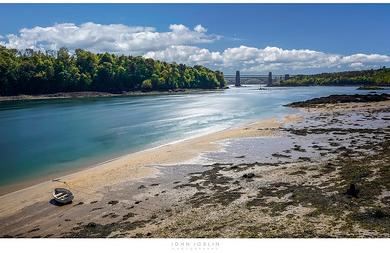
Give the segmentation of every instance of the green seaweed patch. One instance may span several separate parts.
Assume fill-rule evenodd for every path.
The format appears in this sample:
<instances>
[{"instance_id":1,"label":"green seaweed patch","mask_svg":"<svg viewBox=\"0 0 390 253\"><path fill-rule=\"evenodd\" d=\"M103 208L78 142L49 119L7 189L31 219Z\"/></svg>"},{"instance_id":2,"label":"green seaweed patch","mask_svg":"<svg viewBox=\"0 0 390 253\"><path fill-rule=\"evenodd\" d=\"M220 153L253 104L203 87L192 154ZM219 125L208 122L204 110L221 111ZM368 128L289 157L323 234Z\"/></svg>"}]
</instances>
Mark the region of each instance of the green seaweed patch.
<instances>
[{"instance_id":1,"label":"green seaweed patch","mask_svg":"<svg viewBox=\"0 0 390 253\"><path fill-rule=\"evenodd\" d=\"M220 189L216 191L212 191L211 193L202 192L198 192L193 195L188 201L188 202L192 207L196 208L200 207L204 205L210 205L215 206L219 204L220 205L225 206L230 204L234 201L240 198L242 194L241 192L235 189L233 190L228 190L228 188L220 188Z\"/></svg>"},{"instance_id":2,"label":"green seaweed patch","mask_svg":"<svg viewBox=\"0 0 390 253\"><path fill-rule=\"evenodd\" d=\"M374 230L381 233L390 233L390 209L389 207L383 208L385 207L375 207L365 211L352 214L350 217L353 221L357 221L363 227L370 230Z\"/></svg>"},{"instance_id":3,"label":"green seaweed patch","mask_svg":"<svg viewBox=\"0 0 390 253\"><path fill-rule=\"evenodd\" d=\"M245 238L299 238L331 238L330 234L323 233L319 233L308 221L303 224L298 222L294 220L287 220L283 219L277 222L262 224L263 225L245 226L241 227L241 230L238 237Z\"/></svg>"},{"instance_id":4,"label":"green seaweed patch","mask_svg":"<svg viewBox=\"0 0 390 253\"><path fill-rule=\"evenodd\" d=\"M101 238L110 237L114 233L121 233L124 237L125 233L136 229L145 227L146 225L151 224L158 218L156 215L152 215L149 219L145 220L139 220L131 222L124 220L107 224L102 224L91 222L85 225L80 225L72 228L71 232L64 233L60 236L67 238ZM132 217L133 215L128 212L127 216ZM113 237L119 237L117 235Z\"/></svg>"}]
</instances>

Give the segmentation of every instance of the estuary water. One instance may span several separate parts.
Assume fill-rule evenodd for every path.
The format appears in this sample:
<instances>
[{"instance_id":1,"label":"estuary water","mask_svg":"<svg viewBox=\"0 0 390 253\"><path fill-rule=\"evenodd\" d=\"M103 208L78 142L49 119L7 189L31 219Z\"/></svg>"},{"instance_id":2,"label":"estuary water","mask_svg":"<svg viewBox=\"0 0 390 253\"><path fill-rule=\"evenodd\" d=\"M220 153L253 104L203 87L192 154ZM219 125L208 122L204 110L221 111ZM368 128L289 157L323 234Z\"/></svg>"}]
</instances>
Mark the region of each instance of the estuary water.
<instances>
[{"instance_id":1,"label":"estuary water","mask_svg":"<svg viewBox=\"0 0 390 253\"><path fill-rule=\"evenodd\" d=\"M89 166L123 155L175 141L225 129L237 125L264 118L279 117L295 111L282 105L287 103L332 94L344 94L367 93L367 91L360 91L353 87L315 87L269 88L260 91L256 85L238 88L232 88L222 91L177 95L164 95L100 98L66 99L0 102L0 186L51 175Z\"/></svg>"}]
</instances>

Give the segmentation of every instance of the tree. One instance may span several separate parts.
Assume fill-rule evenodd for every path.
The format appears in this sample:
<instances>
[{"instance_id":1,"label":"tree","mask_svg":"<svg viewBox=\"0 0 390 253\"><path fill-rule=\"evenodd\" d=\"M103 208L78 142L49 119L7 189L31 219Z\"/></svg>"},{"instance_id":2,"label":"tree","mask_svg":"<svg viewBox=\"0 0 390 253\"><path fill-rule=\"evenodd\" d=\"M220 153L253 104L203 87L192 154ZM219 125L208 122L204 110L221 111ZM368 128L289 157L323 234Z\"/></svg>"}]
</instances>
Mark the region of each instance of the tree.
<instances>
[{"instance_id":1,"label":"tree","mask_svg":"<svg viewBox=\"0 0 390 253\"><path fill-rule=\"evenodd\" d=\"M189 89L207 88L212 89L222 88L226 85L222 72L214 71L202 66L189 67L183 64L168 63L138 56L137 57L120 55L120 56L108 53L97 54L77 48L72 54L65 48L61 48L57 52L51 51L42 52L29 49L18 51L0 46L0 95L37 94L42 94L58 92L85 91L94 91L117 92L141 90L145 91L156 90L167 90L180 88ZM377 80L384 80L381 75Z\"/></svg>"},{"instance_id":2,"label":"tree","mask_svg":"<svg viewBox=\"0 0 390 253\"><path fill-rule=\"evenodd\" d=\"M385 68L374 70L350 71L331 73L324 73L313 75L298 75L287 80L281 82L282 85L371 85L377 85L390 84L390 71Z\"/></svg>"},{"instance_id":3,"label":"tree","mask_svg":"<svg viewBox=\"0 0 390 253\"><path fill-rule=\"evenodd\" d=\"M152 85L152 81L150 79L146 79L148 80L144 80L142 83L141 88L142 91L151 91L153 87Z\"/></svg>"}]
</instances>

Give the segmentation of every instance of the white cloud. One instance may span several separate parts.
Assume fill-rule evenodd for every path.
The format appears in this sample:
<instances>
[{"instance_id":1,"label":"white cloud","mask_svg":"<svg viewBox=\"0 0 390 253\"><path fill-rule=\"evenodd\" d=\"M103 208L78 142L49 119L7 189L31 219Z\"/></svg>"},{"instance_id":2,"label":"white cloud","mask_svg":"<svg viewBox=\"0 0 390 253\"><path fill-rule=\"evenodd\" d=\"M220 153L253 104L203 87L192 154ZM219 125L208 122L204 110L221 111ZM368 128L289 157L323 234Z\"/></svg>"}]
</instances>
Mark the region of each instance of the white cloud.
<instances>
[{"instance_id":1,"label":"white cloud","mask_svg":"<svg viewBox=\"0 0 390 253\"><path fill-rule=\"evenodd\" d=\"M143 56L171 62L174 61L191 65L198 64L204 64L210 67L226 70L232 70L239 69L246 72L260 72L276 70L279 71L293 71L316 69L343 68L361 68L365 66L371 66L381 63L390 63L390 56L375 54L362 54L344 55L327 53L305 49L296 49L288 50L276 47L259 48L243 46L232 48L228 48L221 52L217 51L212 51L194 46L171 46L163 50L149 52Z\"/></svg>"},{"instance_id":2,"label":"white cloud","mask_svg":"<svg viewBox=\"0 0 390 253\"><path fill-rule=\"evenodd\" d=\"M180 45L178 46L171 46L163 50L159 51L155 51L149 52L144 55L145 57L150 58L162 60L170 62L174 62L183 63L191 65L200 64L217 64L223 60L219 52L211 52L207 49L197 47L193 46L188 46Z\"/></svg>"},{"instance_id":3,"label":"white cloud","mask_svg":"<svg viewBox=\"0 0 390 253\"><path fill-rule=\"evenodd\" d=\"M364 66L364 64L360 62L354 62L350 64L350 67L356 69L362 69Z\"/></svg>"},{"instance_id":4,"label":"white cloud","mask_svg":"<svg viewBox=\"0 0 390 253\"><path fill-rule=\"evenodd\" d=\"M164 49L172 45L180 45L184 44L188 45L195 44L212 42L220 37L206 34L206 30L201 25L192 30L181 24L173 24L169 26L170 31L166 32L158 32L152 27L144 27L140 26L134 27L121 24L113 24L105 25L88 22L80 25L69 23L58 24L48 27L42 27L24 28L20 30L18 35L13 34L7 35L7 41L3 41L4 45L11 48L22 49L29 48L39 50L51 49L55 50L61 47L66 47L70 49L83 48L95 52L101 52L106 51L115 53L132 54L140 55L150 51Z\"/></svg>"},{"instance_id":5,"label":"white cloud","mask_svg":"<svg viewBox=\"0 0 390 253\"><path fill-rule=\"evenodd\" d=\"M357 53L349 55L336 54L306 49L286 49L275 47L268 47L262 48L243 46L229 48L219 51L213 51L199 46L200 44L211 43L221 38L217 35L208 34L206 28L199 24L192 29L182 24L170 24L169 31L161 32L152 27L134 26L129 26L121 24L114 24L104 25L89 22L79 25L68 23L57 24L53 26L26 28L21 29L17 35L11 34L5 37L0 35L0 44L10 48L23 49L29 48L40 50L50 49L54 50L64 47L71 49L81 48L95 52L109 52L130 55L138 55L171 62L183 63L191 65L200 64L216 69L220 69L224 71L233 71L237 69L247 72L255 72L276 71L285 73L315 71L331 69L358 69L384 65L390 63L390 56L386 55Z\"/></svg>"},{"instance_id":6,"label":"white cloud","mask_svg":"<svg viewBox=\"0 0 390 253\"><path fill-rule=\"evenodd\" d=\"M390 56L385 55L373 54L368 55L359 53L360 54L354 54L349 56L345 56L342 58L342 62L348 63L361 62L386 62L390 61Z\"/></svg>"},{"instance_id":7,"label":"white cloud","mask_svg":"<svg viewBox=\"0 0 390 253\"><path fill-rule=\"evenodd\" d=\"M197 26L196 25L194 29L196 32L203 33L208 32L206 31L208 30L201 25L199 24Z\"/></svg>"}]
</instances>

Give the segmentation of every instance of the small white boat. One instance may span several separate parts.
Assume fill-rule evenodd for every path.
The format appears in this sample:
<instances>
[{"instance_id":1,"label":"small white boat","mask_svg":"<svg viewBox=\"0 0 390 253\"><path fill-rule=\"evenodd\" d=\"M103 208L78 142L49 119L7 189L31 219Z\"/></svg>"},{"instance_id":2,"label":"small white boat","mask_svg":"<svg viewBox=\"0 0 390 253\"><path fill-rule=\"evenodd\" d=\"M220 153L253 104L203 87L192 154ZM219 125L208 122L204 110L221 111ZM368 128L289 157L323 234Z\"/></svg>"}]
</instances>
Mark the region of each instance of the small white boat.
<instances>
[{"instance_id":1,"label":"small white boat","mask_svg":"<svg viewBox=\"0 0 390 253\"><path fill-rule=\"evenodd\" d=\"M73 198L74 198L73 194L70 190L63 188L55 188L53 194L54 199L59 203L62 204L68 204L68 203L72 202Z\"/></svg>"}]
</instances>

